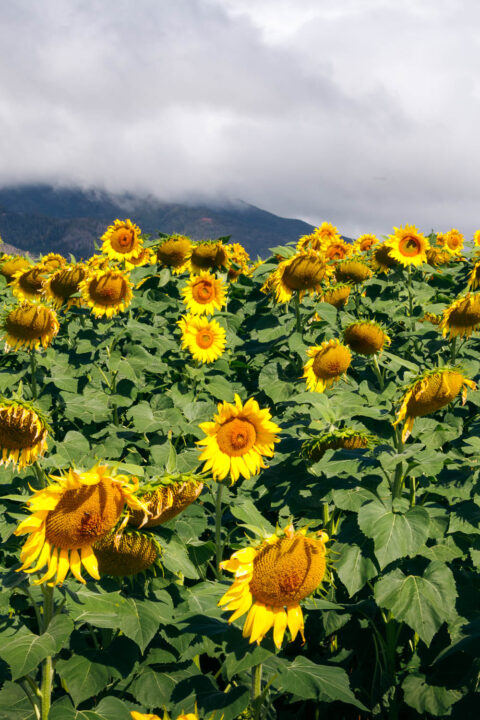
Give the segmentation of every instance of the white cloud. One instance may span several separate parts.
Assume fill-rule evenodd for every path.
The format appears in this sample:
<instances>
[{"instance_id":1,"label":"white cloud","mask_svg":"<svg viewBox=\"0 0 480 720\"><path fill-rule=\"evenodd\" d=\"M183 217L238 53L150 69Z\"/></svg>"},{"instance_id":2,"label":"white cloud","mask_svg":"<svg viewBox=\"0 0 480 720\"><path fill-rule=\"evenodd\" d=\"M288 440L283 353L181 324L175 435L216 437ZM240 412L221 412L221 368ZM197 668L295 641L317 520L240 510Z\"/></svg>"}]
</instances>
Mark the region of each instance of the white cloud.
<instances>
[{"instance_id":1,"label":"white cloud","mask_svg":"<svg viewBox=\"0 0 480 720\"><path fill-rule=\"evenodd\" d=\"M474 0L323 0L117 0L114 4L97 0L5 0L0 5L0 40L3 56L10 60L0 66L0 182L43 181L74 182L117 190L144 190L170 200L192 196L237 197L284 215L302 217L316 223L331 219L347 236L369 231L388 233L393 225L414 223L425 230L457 227L469 235L480 226L478 205L480 152L477 141L480 95L477 73L480 45L476 32L480 10Z\"/></svg>"}]
</instances>

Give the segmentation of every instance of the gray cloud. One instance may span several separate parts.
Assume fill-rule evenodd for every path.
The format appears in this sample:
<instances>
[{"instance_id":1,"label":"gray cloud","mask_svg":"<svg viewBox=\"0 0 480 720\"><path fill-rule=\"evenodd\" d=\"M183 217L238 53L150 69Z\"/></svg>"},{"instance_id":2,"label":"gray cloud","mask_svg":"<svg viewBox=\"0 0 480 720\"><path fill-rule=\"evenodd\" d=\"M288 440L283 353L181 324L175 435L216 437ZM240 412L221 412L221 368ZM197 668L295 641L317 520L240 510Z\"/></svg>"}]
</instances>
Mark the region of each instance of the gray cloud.
<instances>
[{"instance_id":1,"label":"gray cloud","mask_svg":"<svg viewBox=\"0 0 480 720\"><path fill-rule=\"evenodd\" d=\"M468 235L480 226L478 170L480 151L476 139L479 115L480 89L476 72L480 51L477 34L480 7L472 0L387 0L296 0L117 0L116 4L95 0L5 0L0 5L0 41L5 62L0 66L0 183L40 181L94 185L113 191L143 191L171 200L193 197L240 198L283 215L301 217L317 224L328 218L349 236L368 231L387 234L393 225L414 223L425 230L457 227Z\"/></svg>"}]
</instances>

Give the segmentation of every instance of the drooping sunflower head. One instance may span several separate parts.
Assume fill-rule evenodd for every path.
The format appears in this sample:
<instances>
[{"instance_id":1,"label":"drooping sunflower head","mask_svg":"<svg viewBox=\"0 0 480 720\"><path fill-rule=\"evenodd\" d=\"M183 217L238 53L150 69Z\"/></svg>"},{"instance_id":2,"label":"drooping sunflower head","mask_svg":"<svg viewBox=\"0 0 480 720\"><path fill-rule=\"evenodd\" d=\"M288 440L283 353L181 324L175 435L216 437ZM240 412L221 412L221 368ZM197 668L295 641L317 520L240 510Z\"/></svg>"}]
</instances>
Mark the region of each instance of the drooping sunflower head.
<instances>
[{"instance_id":1,"label":"drooping sunflower head","mask_svg":"<svg viewBox=\"0 0 480 720\"><path fill-rule=\"evenodd\" d=\"M47 438L50 428L44 414L30 403L18 400L9 400L0 396L0 450L1 454L0 465L12 463L20 469L32 464L36 459L44 454L47 448Z\"/></svg>"},{"instance_id":2,"label":"drooping sunflower head","mask_svg":"<svg viewBox=\"0 0 480 720\"><path fill-rule=\"evenodd\" d=\"M372 355L381 351L385 344L389 345L391 341L390 338L379 324L373 321L365 321L367 320L352 323L344 329L344 342L355 352L364 355Z\"/></svg>"},{"instance_id":3,"label":"drooping sunflower head","mask_svg":"<svg viewBox=\"0 0 480 720\"><path fill-rule=\"evenodd\" d=\"M359 253L364 253L369 251L373 246L378 244L379 242L378 238L374 234L368 233L360 236L354 243L352 249L354 254Z\"/></svg>"},{"instance_id":4,"label":"drooping sunflower head","mask_svg":"<svg viewBox=\"0 0 480 720\"><path fill-rule=\"evenodd\" d=\"M306 379L307 387L308 390L322 393L334 383L340 380L352 362L350 350L337 339L334 339L323 342L321 345L308 348L307 354L310 358L304 366L304 373L302 377Z\"/></svg>"},{"instance_id":5,"label":"drooping sunflower head","mask_svg":"<svg viewBox=\"0 0 480 720\"><path fill-rule=\"evenodd\" d=\"M39 264L19 270L14 274L12 284L12 293L20 300L26 300L41 299L43 291L43 283L49 273L43 265Z\"/></svg>"},{"instance_id":6,"label":"drooping sunflower head","mask_svg":"<svg viewBox=\"0 0 480 720\"><path fill-rule=\"evenodd\" d=\"M469 276L468 283L469 287L473 290L477 289L480 285L480 262L475 263Z\"/></svg>"},{"instance_id":7,"label":"drooping sunflower head","mask_svg":"<svg viewBox=\"0 0 480 720\"><path fill-rule=\"evenodd\" d=\"M198 460L206 462L202 471L211 471L215 480L222 480L230 475L232 485L241 475L247 479L258 473L261 468L265 468L263 457L272 457L274 453L274 444L280 440L276 434L282 430L271 420L271 415L268 409L261 409L256 401L250 397L244 405L239 396L235 394L235 405L225 402L218 405L218 411L212 422L201 423L199 427L207 435L204 439L197 441L196 445L205 446Z\"/></svg>"},{"instance_id":8,"label":"drooping sunflower head","mask_svg":"<svg viewBox=\"0 0 480 720\"><path fill-rule=\"evenodd\" d=\"M192 355L195 360L204 363L210 363L215 361L223 354L226 344L226 333L216 320L209 320L204 316L187 314L178 323L182 330L182 348L188 350Z\"/></svg>"},{"instance_id":9,"label":"drooping sunflower head","mask_svg":"<svg viewBox=\"0 0 480 720\"><path fill-rule=\"evenodd\" d=\"M340 283L329 286L323 293L321 300L332 305L338 309L346 305L350 295L351 289L351 285L343 283Z\"/></svg>"},{"instance_id":10,"label":"drooping sunflower head","mask_svg":"<svg viewBox=\"0 0 480 720\"><path fill-rule=\"evenodd\" d=\"M52 584L62 583L70 569L77 580L84 583L81 573L82 565L93 578L99 579L98 565L93 546L117 527L126 505L132 509L147 512L145 506L135 495L138 489L138 479L115 473L114 469L104 465L97 465L85 473L71 469L64 475L51 477L52 483L45 488L35 492L28 502L31 515L22 522L15 531L16 535L30 534L21 551L22 570L29 573L37 572L47 565L46 571L36 584L50 580L57 575Z\"/></svg>"},{"instance_id":11,"label":"drooping sunflower head","mask_svg":"<svg viewBox=\"0 0 480 720\"><path fill-rule=\"evenodd\" d=\"M440 325L444 336L448 334L450 338L466 336L469 336L480 327L480 293L469 293L457 299L444 311L442 321Z\"/></svg>"},{"instance_id":12,"label":"drooping sunflower head","mask_svg":"<svg viewBox=\"0 0 480 720\"><path fill-rule=\"evenodd\" d=\"M174 234L162 241L156 248L156 255L158 263L170 268L174 274L179 274L188 269L192 248L192 240L187 236L179 234Z\"/></svg>"},{"instance_id":13,"label":"drooping sunflower head","mask_svg":"<svg viewBox=\"0 0 480 720\"><path fill-rule=\"evenodd\" d=\"M143 247L137 255L131 257L127 260L125 260L125 270L130 271L136 268L155 263L156 261L155 255L151 249Z\"/></svg>"},{"instance_id":14,"label":"drooping sunflower head","mask_svg":"<svg viewBox=\"0 0 480 720\"><path fill-rule=\"evenodd\" d=\"M328 535L323 531L308 535L306 528L296 531L291 525L286 528L281 536L271 535L259 546L246 547L233 553L229 560L220 563L220 568L235 574L235 581L218 603L228 611L234 611L228 622L232 622L248 611L242 635L259 644L272 627L275 645L280 649L287 626L293 642L299 632L305 642L303 615L300 602L315 591L324 579L327 567L327 549Z\"/></svg>"},{"instance_id":15,"label":"drooping sunflower head","mask_svg":"<svg viewBox=\"0 0 480 720\"><path fill-rule=\"evenodd\" d=\"M27 349L37 349L40 345L44 348L49 346L59 330L59 324L55 310L41 303L35 303L25 300L20 304L4 313L0 327L5 340L6 348L15 350L23 346Z\"/></svg>"},{"instance_id":16,"label":"drooping sunflower head","mask_svg":"<svg viewBox=\"0 0 480 720\"><path fill-rule=\"evenodd\" d=\"M49 273L53 272L66 265L68 261L60 254L51 252L46 255L41 257L40 263L46 270Z\"/></svg>"},{"instance_id":17,"label":"drooping sunflower head","mask_svg":"<svg viewBox=\"0 0 480 720\"><path fill-rule=\"evenodd\" d=\"M449 251L438 247L432 246L426 251L427 263L432 267L444 265L450 263L452 256Z\"/></svg>"},{"instance_id":18,"label":"drooping sunflower head","mask_svg":"<svg viewBox=\"0 0 480 720\"><path fill-rule=\"evenodd\" d=\"M389 248L385 242L378 245L372 252L371 260L372 266L376 272L387 274L391 268L400 264L393 256L390 247Z\"/></svg>"},{"instance_id":19,"label":"drooping sunflower head","mask_svg":"<svg viewBox=\"0 0 480 720\"><path fill-rule=\"evenodd\" d=\"M458 394L462 391L462 405L466 400L467 388L476 389L476 383L466 378L458 368L444 366L444 367L426 371L415 379L405 390L397 418L393 424L395 426L405 419L405 423L402 433L402 440L405 441L411 433L415 418L435 412L451 402Z\"/></svg>"},{"instance_id":20,"label":"drooping sunflower head","mask_svg":"<svg viewBox=\"0 0 480 720\"><path fill-rule=\"evenodd\" d=\"M302 250L290 258L282 261L271 277L271 290L275 292L276 302L281 303L290 301L295 291L299 294L300 300L307 292L313 294L321 291L321 283L326 273L326 267L321 254L314 250Z\"/></svg>"},{"instance_id":21,"label":"drooping sunflower head","mask_svg":"<svg viewBox=\"0 0 480 720\"><path fill-rule=\"evenodd\" d=\"M97 561L99 574L121 577L132 576L147 570L157 563L161 554L161 549L154 536L134 530L127 530L123 529L119 532L111 531L95 542L92 547Z\"/></svg>"},{"instance_id":22,"label":"drooping sunflower head","mask_svg":"<svg viewBox=\"0 0 480 720\"><path fill-rule=\"evenodd\" d=\"M324 239L315 232L300 237L295 250L300 251L310 249L321 252L323 248L324 243Z\"/></svg>"},{"instance_id":23,"label":"drooping sunflower head","mask_svg":"<svg viewBox=\"0 0 480 720\"><path fill-rule=\"evenodd\" d=\"M415 226L406 224L404 228L394 228L394 234L388 238L385 244L390 250L392 257L404 266L412 265L417 266L427 261L426 252L430 246L428 241L423 234L419 232Z\"/></svg>"},{"instance_id":24,"label":"drooping sunflower head","mask_svg":"<svg viewBox=\"0 0 480 720\"><path fill-rule=\"evenodd\" d=\"M24 271L31 266L31 262L25 257L21 256L4 255L0 261L0 272L7 280L7 282L11 282L17 272Z\"/></svg>"},{"instance_id":25,"label":"drooping sunflower head","mask_svg":"<svg viewBox=\"0 0 480 720\"><path fill-rule=\"evenodd\" d=\"M85 279L80 282L79 287L84 303L91 308L92 313L96 316L103 316L110 317L124 311L130 305L133 296L132 289L132 284L127 275L120 270L114 270L109 269L89 272Z\"/></svg>"},{"instance_id":26,"label":"drooping sunflower head","mask_svg":"<svg viewBox=\"0 0 480 720\"><path fill-rule=\"evenodd\" d=\"M337 239L333 239L325 242L323 251L325 259L328 261L342 261L352 253L352 246L340 237Z\"/></svg>"},{"instance_id":27,"label":"drooping sunflower head","mask_svg":"<svg viewBox=\"0 0 480 720\"><path fill-rule=\"evenodd\" d=\"M74 305L81 305L81 297L72 297L79 292L80 283L84 280L87 275L87 269L85 265L78 263L76 264L63 267L57 270L46 279L43 284L43 292L45 297L58 309L63 306L67 309Z\"/></svg>"},{"instance_id":28,"label":"drooping sunflower head","mask_svg":"<svg viewBox=\"0 0 480 720\"><path fill-rule=\"evenodd\" d=\"M372 276L372 272L366 262L358 258L354 258L337 263L335 270L336 277L339 282L350 282L355 284L359 284L370 278Z\"/></svg>"},{"instance_id":29,"label":"drooping sunflower head","mask_svg":"<svg viewBox=\"0 0 480 720\"><path fill-rule=\"evenodd\" d=\"M319 435L308 439L302 444L301 455L307 460L311 462L316 462L321 459L327 450L332 449L346 449L350 450L359 449L365 449L371 446L375 440L374 436L359 430L352 428L344 428L340 430L336 429L330 432Z\"/></svg>"},{"instance_id":30,"label":"drooping sunflower head","mask_svg":"<svg viewBox=\"0 0 480 720\"><path fill-rule=\"evenodd\" d=\"M111 259L120 261L127 260L138 255L143 245L140 228L129 219L123 220L116 219L113 224L108 227L101 239L102 243L101 251Z\"/></svg>"},{"instance_id":31,"label":"drooping sunflower head","mask_svg":"<svg viewBox=\"0 0 480 720\"><path fill-rule=\"evenodd\" d=\"M227 301L225 285L222 280L218 279L209 272L201 272L197 275L192 275L186 286L181 292L188 310L193 314L212 314L217 310L221 310Z\"/></svg>"},{"instance_id":32,"label":"drooping sunflower head","mask_svg":"<svg viewBox=\"0 0 480 720\"><path fill-rule=\"evenodd\" d=\"M228 257L226 249L221 241L204 241L196 243L192 248L190 262L192 273L200 273L206 270L215 270L226 269L228 265Z\"/></svg>"},{"instance_id":33,"label":"drooping sunflower head","mask_svg":"<svg viewBox=\"0 0 480 720\"><path fill-rule=\"evenodd\" d=\"M200 496L204 485L204 479L201 475L182 473L184 474L168 474L150 481L147 485L143 486L139 494L140 499L148 510L148 514L140 511L135 511L130 515L129 524L137 527L150 528L164 524L182 512Z\"/></svg>"}]
</instances>

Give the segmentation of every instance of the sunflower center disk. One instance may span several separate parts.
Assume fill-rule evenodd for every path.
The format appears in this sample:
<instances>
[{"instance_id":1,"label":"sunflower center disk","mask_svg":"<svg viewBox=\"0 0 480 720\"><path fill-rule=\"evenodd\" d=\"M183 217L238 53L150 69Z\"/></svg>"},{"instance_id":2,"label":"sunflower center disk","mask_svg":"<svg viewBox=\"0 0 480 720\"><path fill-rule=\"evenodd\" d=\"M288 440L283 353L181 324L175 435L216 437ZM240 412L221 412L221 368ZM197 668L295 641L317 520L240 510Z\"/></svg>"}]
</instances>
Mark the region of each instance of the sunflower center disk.
<instances>
[{"instance_id":1,"label":"sunflower center disk","mask_svg":"<svg viewBox=\"0 0 480 720\"><path fill-rule=\"evenodd\" d=\"M203 349L208 349L213 345L214 341L214 337L212 332L207 330L202 330L197 333L196 339L197 345Z\"/></svg>"},{"instance_id":2,"label":"sunflower center disk","mask_svg":"<svg viewBox=\"0 0 480 720\"><path fill-rule=\"evenodd\" d=\"M453 372L446 372L439 375L433 375L429 377L423 392L418 391L414 392L407 405L407 416L413 417L422 416L435 411L443 407L453 400L461 390L463 383L463 377L461 373Z\"/></svg>"},{"instance_id":3,"label":"sunflower center disk","mask_svg":"<svg viewBox=\"0 0 480 720\"><path fill-rule=\"evenodd\" d=\"M326 379L336 377L344 373L349 367L351 360L350 354L346 348L338 346L332 348L328 348L324 351L317 354L314 359L312 369L317 378Z\"/></svg>"},{"instance_id":4,"label":"sunflower center disk","mask_svg":"<svg viewBox=\"0 0 480 720\"><path fill-rule=\"evenodd\" d=\"M345 340L352 349L356 352L365 355L371 355L376 353L383 348L384 340L384 334L381 329L372 325L363 324L365 325L352 326L345 331Z\"/></svg>"},{"instance_id":5,"label":"sunflower center disk","mask_svg":"<svg viewBox=\"0 0 480 720\"><path fill-rule=\"evenodd\" d=\"M52 278L50 282L50 287L55 295L64 299L67 299L78 290L78 284L83 279L82 274L75 271L72 272L64 271L63 272Z\"/></svg>"},{"instance_id":6,"label":"sunflower center disk","mask_svg":"<svg viewBox=\"0 0 480 720\"><path fill-rule=\"evenodd\" d=\"M45 277L45 273L40 273L38 269L27 271L27 272L20 276L19 280L19 284L22 289L26 292L32 294L36 294L40 295L42 291L42 283Z\"/></svg>"},{"instance_id":7,"label":"sunflower center disk","mask_svg":"<svg viewBox=\"0 0 480 720\"><path fill-rule=\"evenodd\" d=\"M250 589L256 601L275 607L287 606L298 602L309 595L316 589L323 579L326 567L325 548L322 542L309 538L303 537L282 538L276 544L267 546L258 553L254 561L253 577L250 583Z\"/></svg>"},{"instance_id":8,"label":"sunflower center disk","mask_svg":"<svg viewBox=\"0 0 480 720\"><path fill-rule=\"evenodd\" d=\"M163 264L175 267L181 266L184 263L190 248L190 243L186 240L173 240L164 242L157 251L157 256Z\"/></svg>"},{"instance_id":9,"label":"sunflower center disk","mask_svg":"<svg viewBox=\"0 0 480 720\"><path fill-rule=\"evenodd\" d=\"M94 549L98 562L100 574L106 574L114 576L130 576L148 569L156 560L158 553L154 540L146 535L131 533L127 531L117 540L114 533L109 534L95 544Z\"/></svg>"},{"instance_id":10,"label":"sunflower center disk","mask_svg":"<svg viewBox=\"0 0 480 720\"><path fill-rule=\"evenodd\" d=\"M421 250L421 244L415 237L407 236L400 241L399 246L399 251L405 256L411 257L417 255Z\"/></svg>"},{"instance_id":11,"label":"sunflower center disk","mask_svg":"<svg viewBox=\"0 0 480 720\"><path fill-rule=\"evenodd\" d=\"M234 418L224 423L217 432L217 440L220 450L231 457L241 456L249 451L255 443L257 434L254 426L250 421L239 418Z\"/></svg>"},{"instance_id":12,"label":"sunflower center disk","mask_svg":"<svg viewBox=\"0 0 480 720\"><path fill-rule=\"evenodd\" d=\"M51 329L51 319L48 310L41 308L31 307L29 308L20 308L16 309L9 314L6 320L5 325L7 332L15 338L24 339L31 339L40 338Z\"/></svg>"},{"instance_id":13,"label":"sunflower center disk","mask_svg":"<svg viewBox=\"0 0 480 720\"><path fill-rule=\"evenodd\" d=\"M298 258L285 268L283 275L283 281L288 288L292 290L306 290L315 288L325 276L325 266L319 261L309 258Z\"/></svg>"},{"instance_id":14,"label":"sunflower center disk","mask_svg":"<svg viewBox=\"0 0 480 720\"><path fill-rule=\"evenodd\" d=\"M23 407L11 414L7 414L6 410L0 410L0 447L11 450L28 448L39 442L39 431L28 412L21 418L24 411Z\"/></svg>"},{"instance_id":15,"label":"sunflower center disk","mask_svg":"<svg viewBox=\"0 0 480 720\"><path fill-rule=\"evenodd\" d=\"M88 546L101 538L116 525L124 506L124 499L121 489L107 478L94 485L65 491L55 509L49 512L46 521L46 538L54 547L74 549Z\"/></svg>"},{"instance_id":16,"label":"sunflower center disk","mask_svg":"<svg viewBox=\"0 0 480 720\"><path fill-rule=\"evenodd\" d=\"M193 299L197 302L201 304L205 304L209 302L213 299L215 294L213 285L208 281L204 280L200 280L194 284L192 288L192 293Z\"/></svg>"},{"instance_id":17,"label":"sunflower center disk","mask_svg":"<svg viewBox=\"0 0 480 720\"><path fill-rule=\"evenodd\" d=\"M125 229L119 229L112 235L111 244L112 248L118 252L122 253L129 252L133 248L135 240L135 236L133 231Z\"/></svg>"},{"instance_id":18,"label":"sunflower center disk","mask_svg":"<svg viewBox=\"0 0 480 720\"><path fill-rule=\"evenodd\" d=\"M96 302L102 305L114 305L116 304L125 298L127 287L125 281L120 277L111 276L107 277L102 277L99 279L93 279L90 285L90 297Z\"/></svg>"}]
</instances>

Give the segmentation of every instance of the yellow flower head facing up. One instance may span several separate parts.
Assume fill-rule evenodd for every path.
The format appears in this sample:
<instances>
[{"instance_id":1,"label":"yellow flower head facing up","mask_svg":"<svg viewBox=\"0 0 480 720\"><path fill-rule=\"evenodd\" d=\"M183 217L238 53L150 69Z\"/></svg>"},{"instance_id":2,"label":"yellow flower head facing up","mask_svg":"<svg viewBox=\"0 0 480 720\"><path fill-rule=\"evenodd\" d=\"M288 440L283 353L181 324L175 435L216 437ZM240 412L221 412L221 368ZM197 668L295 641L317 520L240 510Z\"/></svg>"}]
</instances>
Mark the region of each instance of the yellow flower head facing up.
<instances>
[{"instance_id":1,"label":"yellow flower head facing up","mask_svg":"<svg viewBox=\"0 0 480 720\"><path fill-rule=\"evenodd\" d=\"M476 390L476 383L464 377L458 368L443 367L443 368L425 372L409 385L403 397L397 418L393 425L395 426L405 419L405 423L402 433L403 442L410 436L413 426L415 417L423 416L434 412L448 404L462 391L462 405L466 400L467 387Z\"/></svg>"},{"instance_id":2,"label":"yellow flower head facing up","mask_svg":"<svg viewBox=\"0 0 480 720\"><path fill-rule=\"evenodd\" d=\"M212 314L217 310L221 310L226 303L227 299L225 285L222 280L218 279L213 275L208 272L201 272L200 274L191 276L186 286L181 292L183 296L183 301L191 314Z\"/></svg>"},{"instance_id":3,"label":"yellow flower head facing up","mask_svg":"<svg viewBox=\"0 0 480 720\"><path fill-rule=\"evenodd\" d=\"M31 266L31 262L26 257L18 256L4 255L0 262L0 274L4 276L7 280L7 282L11 282L17 272L24 271Z\"/></svg>"},{"instance_id":4,"label":"yellow flower head facing up","mask_svg":"<svg viewBox=\"0 0 480 720\"><path fill-rule=\"evenodd\" d=\"M400 265L393 256L390 247L388 247L386 243L381 243L372 251L371 261L373 269L377 272L387 274L391 268Z\"/></svg>"},{"instance_id":5,"label":"yellow flower head facing up","mask_svg":"<svg viewBox=\"0 0 480 720\"><path fill-rule=\"evenodd\" d=\"M206 270L215 270L226 269L228 265L228 255L226 249L221 241L203 241L195 244L192 248L190 262L192 273L201 273Z\"/></svg>"},{"instance_id":6,"label":"yellow flower head facing up","mask_svg":"<svg viewBox=\"0 0 480 720\"><path fill-rule=\"evenodd\" d=\"M161 242L156 248L156 255L158 263L166 267L169 267L174 274L180 274L188 269L192 248L192 242L190 238L186 236L178 234L174 234Z\"/></svg>"},{"instance_id":7,"label":"yellow flower head facing up","mask_svg":"<svg viewBox=\"0 0 480 720\"><path fill-rule=\"evenodd\" d=\"M79 289L82 295L84 303L91 308L92 313L96 316L103 316L110 317L124 311L130 304L133 296L132 289L132 284L127 275L120 270L99 270L89 272L87 276L79 285Z\"/></svg>"},{"instance_id":8,"label":"yellow flower head facing up","mask_svg":"<svg viewBox=\"0 0 480 720\"><path fill-rule=\"evenodd\" d=\"M204 316L190 314L183 317L178 323L182 330L182 348L188 350L192 355L195 360L204 363L211 363L218 359L224 352L226 344L226 333L216 320L209 320Z\"/></svg>"},{"instance_id":9,"label":"yellow flower head facing up","mask_svg":"<svg viewBox=\"0 0 480 720\"><path fill-rule=\"evenodd\" d=\"M378 238L374 234L368 233L363 235L362 235L354 242L352 250L354 254L359 253L364 253L369 251L373 246L378 244L379 242Z\"/></svg>"},{"instance_id":10,"label":"yellow flower head facing up","mask_svg":"<svg viewBox=\"0 0 480 720\"><path fill-rule=\"evenodd\" d=\"M242 635L249 638L249 642L259 644L272 627L274 641L277 648L281 647L286 629L290 631L291 641L294 641L299 631L305 643L303 615L300 602L315 591L323 581L327 566L327 550L325 545L329 536L323 531L311 536L306 536L306 528L295 532L292 526L288 526L281 537L273 534L258 547L250 546L234 552L229 559L219 564L221 569L234 573L236 579L218 603L228 611L234 611L229 619L230 623L248 612Z\"/></svg>"},{"instance_id":11,"label":"yellow flower head facing up","mask_svg":"<svg viewBox=\"0 0 480 720\"><path fill-rule=\"evenodd\" d=\"M41 264L30 266L25 269L21 269L16 272L13 278L12 285L12 293L20 300L30 300L41 299L43 291L43 283L48 274L47 270Z\"/></svg>"},{"instance_id":12,"label":"yellow flower head facing up","mask_svg":"<svg viewBox=\"0 0 480 720\"><path fill-rule=\"evenodd\" d=\"M250 257L248 253L242 245L238 243L233 243L225 247L227 253L229 262L228 275L229 282L235 282L240 275L249 273L249 269Z\"/></svg>"},{"instance_id":13,"label":"yellow flower head facing up","mask_svg":"<svg viewBox=\"0 0 480 720\"><path fill-rule=\"evenodd\" d=\"M345 428L341 430L335 430L306 440L302 445L301 455L307 460L311 462L316 462L320 460L328 449L345 449L352 450L369 448L375 440L374 436L353 428Z\"/></svg>"},{"instance_id":14,"label":"yellow flower head facing up","mask_svg":"<svg viewBox=\"0 0 480 720\"><path fill-rule=\"evenodd\" d=\"M468 282L468 286L473 290L477 289L480 285L480 262L476 262L469 276Z\"/></svg>"},{"instance_id":15,"label":"yellow flower head facing up","mask_svg":"<svg viewBox=\"0 0 480 720\"><path fill-rule=\"evenodd\" d=\"M405 267L409 265L419 266L427 261L426 252L430 246L428 240L421 234L414 225L407 225L403 228L394 228L394 234L389 237L385 244L390 250L390 254L394 259Z\"/></svg>"},{"instance_id":16,"label":"yellow flower head facing up","mask_svg":"<svg viewBox=\"0 0 480 720\"><path fill-rule=\"evenodd\" d=\"M46 270L49 273L53 272L66 265L67 261L61 254L55 253L49 253L41 258L40 263Z\"/></svg>"},{"instance_id":17,"label":"yellow flower head facing up","mask_svg":"<svg viewBox=\"0 0 480 720\"><path fill-rule=\"evenodd\" d=\"M337 239L333 239L325 243L323 251L325 259L328 261L340 261L352 254L352 245L346 242L340 237Z\"/></svg>"},{"instance_id":18,"label":"yellow flower head facing up","mask_svg":"<svg viewBox=\"0 0 480 720\"><path fill-rule=\"evenodd\" d=\"M272 275L270 287L275 293L276 302L281 303L289 302L296 290L300 299L307 293L313 294L321 292L321 283L326 273L326 266L321 254L314 250L303 250L286 260L282 261Z\"/></svg>"},{"instance_id":19,"label":"yellow flower head facing up","mask_svg":"<svg viewBox=\"0 0 480 720\"><path fill-rule=\"evenodd\" d=\"M80 283L84 280L87 274L87 269L84 264L78 263L79 264L65 266L53 272L43 283L43 294L54 306L57 310L64 306L67 309L74 305L81 305L81 298L71 297L79 292Z\"/></svg>"},{"instance_id":20,"label":"yellow flower head facing up","mask_svg":"<svg viewBox=\"0 0 480 720\"><path fill-rule=\"evenodd\" d=\"M372 272L368 265L363 260L356 258L352 258L352 259L344 261L338 263L335 269L335 273L336 277L339 282L350 282L355 284L359 284L370 278L372 276Z\"/></svg>"},{"instance_id":21,"label":"yellow flower head facing up","mask_svg":"<svg viewBox=\"0 0 480 720\"><path fill-rule=\"evenodd\" d=\"M324 240L318 235L315 232L310 234L302 236L299 240L297 244L296 249L298 251L306 250L310 249L321 252L324 244Z\"/></svg>"},{"instance_id":22,"label":"yellow flower head facing up","mask_svg":"<svg viewBox=\"0 0 480 720\"><path fill-rule=\"evenodd\" d=\"M304 373L302 377L306 379L307 389L314 392L323 392L334 383L340 380L351 364L351 353L348 347L340 343L338 338L323 342L321 345L308 348L307 354L310 358L304 366Z\"/></svg>"},{"instance_id":23,"label":"yellow flower head facing up","mask_svg":"<svg viewBox=\"0 0 480 720\"><path fill-rule=\"evenodd\" d=\"M464 237L457 229L453 229L445 233L437 233L437 244L441 246L453 255L461 255L464 243Z\"/></svg>"},{"instance_id":24,"label":"yellow flower head facing up","mask_svg":"<svg viewBox=\"0 0 480 720\"><path fill-rule=\"evenodd\" d=\"M101 270L112 269L111 267L109 258L103 255L95 254L89 258L85 263L86 267L90 269Z\"/></svg>"},{"instance_id":25,"label":"yellow flower head facing up","mask_svg":"<svg viewBox=\"0 0 480 720\"><path fill-rule=\"evenodd\" d=\"M364 355L372 355L381 351L385 344L389 345L391 341L390 337L386 334L380 325L373 321L361 321L350 324L344 331L344 341L354 352Z\"/></svg>"},{"instance_id":26,"label":"yellow flower head facing up","mask_svg":"<svg viewBox=\"0 0 480 720\"><path fill-rule=\"evenodd\" d=\"M351 285L341 283L332 285L322 293L321 301L332 305L338 309L345 306L347 304L351 290Z\"/></svg>"},{"instance_id":27,"label":"yellow flower head facing up","mask_svg":"<svg viewBox=\"0 0 480 720\"><path fill-rule=\"evenodd\" d=\"M82 565L93 578L99 579L98 563L93 549L94 545L115 528L121 517L125 506L146 512L145 506L135 497L138 487L138 479L118 474L109 466L96 465L90 471L82 472L71 469L64 476L49 476L54 482L34 494L27 502L31 515L22 522L15 531L16 535L29 535L22 549L20 558L23 564L19 570L31 573L37 572L47 565L46 573L34 583L39 584L54 579L51 584L62 584L69 570L77 580L84 583L81 571Z\"/></svg>"},{"instance_id":28,"label":"yellow flower head facing up","mask_svg":"<svg viewBox=\"0 0 480 720\"><path fill-rule=\"evenodd\" d=\"M211 471L215 480L222 480L230 475L232 485L242 475L247 479L258 473L261 468L265 468L263 457L272 457L274 453L274 443L280 441L276 434L282 430L271 419L271 415L268 409L261 409L256 401L250 397L243 406L240 396L235 395L235 404L224 402L218 405L218 411L212 422L201 423L199 427L207 435L204 439L197 441L196 445L205 446L199 457L200 462L206 461L202 471Z\"/></svg>"},{"instance_id":29,"label":"yellow flower head facing up","mask_svg":"<svg viewBox=\"0 0 480 720\"><path fill-rule=\"evenodd\" d=\"M440 325L444 336L448 334L450 338L466 336L467 338L476 330L480 327L480 293L467 293L466 295L457 299L444 311L442 321Z\"/></svg>"},{"instance_id":30,"label":"yellow flower head facing up","mask_svg":"<svg viewBox=\"0 0 480 720\"><path fill-rule=\"evenodd\" d=\"M30 465L46 452L47 446L47 438L50 428L46 419L41 412L30 403L23 401L0 398L0 465L7 465L11 463L21 469Z\"/></svg>"},{"instance_id":31,"label":"yellow flower head facing up","mask_svg":"<svg viewBox=\"0 0 480 720\"><path fill-rule=\"evenodd\" d=\"M129 524L138 528L150 528L164 524L182 512L199 497L204 486L203 476L194 474L179 474L175 475L166 475L155 481L150 482L146 487L142 487L139 497L147 509L147 513L136 511L130 513Z\"/></svg>"},{"instance_id":32,"label":"yellow flower head facing up","mask_svg":"<svg viewBox=\"0 0 480 720\"><path fill-rule=\"evenodd\" d=\"M37 349L40 345L44 348L49 346L59 331L59 324L55 310L41 303L34 303L26 300L4 314L1 328L5 341L6 348L15 350L21 347L32 350Z\"/></svg>"},{"instance_id":33,"label":"yellow flower head facing up","mask_svg":"<svg viewBox=\"0 0 480 720\"><path fill-rule=\"evenodd\" d=\"M93 544L93 549L98 565L99 574L120 577L132 576L145 571L152 567L159 560L161 550L154 536L133 530L123 530L119 532L112 531Z\"/></svg>"},{"instance_id":34,"label":"yellow flower head facing up","mask_svg":"<svg viewBox=\"0 0 480 720\"><path fill-rule=\"evenodd\" d=\"M109 258L113 260L127 260L138 255L142 248L143 242L140 236L141 232L140 228L129 219L123 220L116 219L113 224L108 227L101 239L102 243L101 251Z\"/></svg>"}]
</instances>

